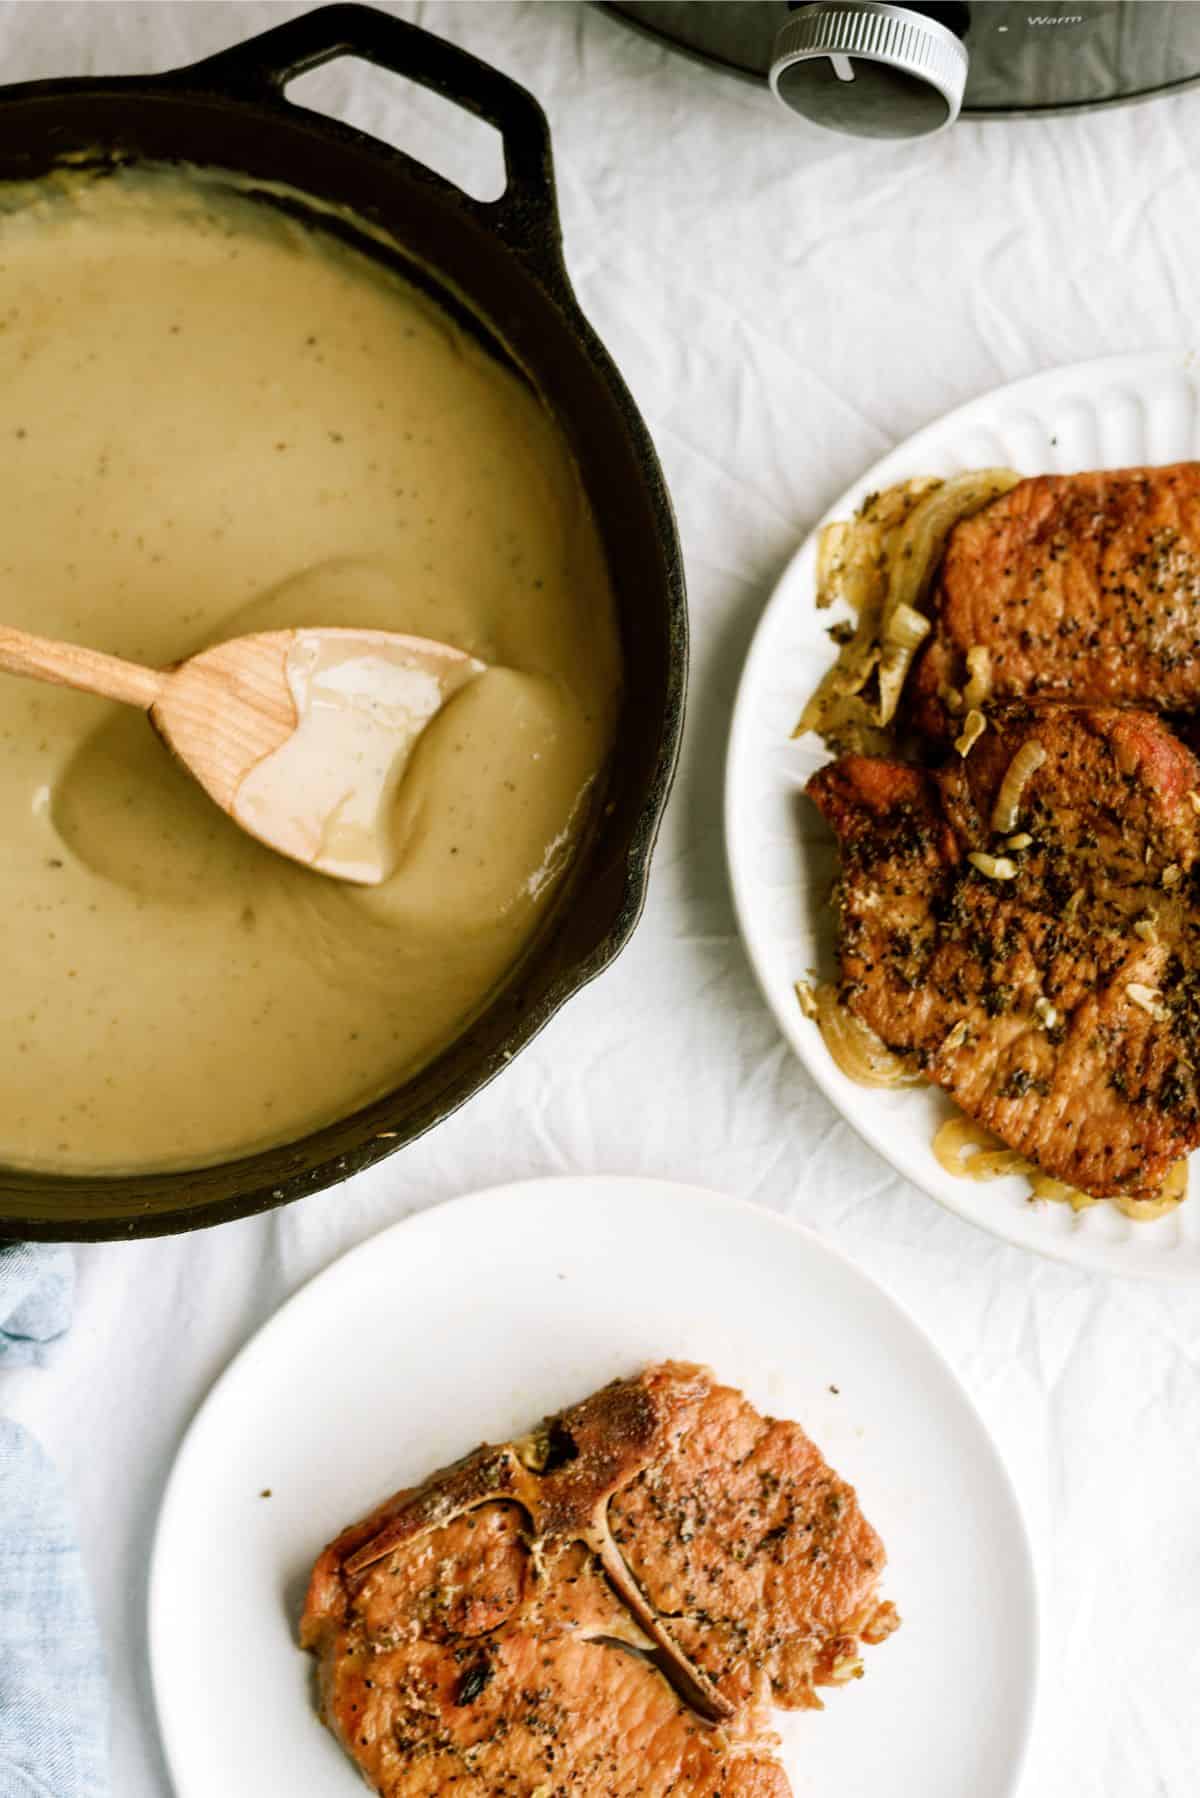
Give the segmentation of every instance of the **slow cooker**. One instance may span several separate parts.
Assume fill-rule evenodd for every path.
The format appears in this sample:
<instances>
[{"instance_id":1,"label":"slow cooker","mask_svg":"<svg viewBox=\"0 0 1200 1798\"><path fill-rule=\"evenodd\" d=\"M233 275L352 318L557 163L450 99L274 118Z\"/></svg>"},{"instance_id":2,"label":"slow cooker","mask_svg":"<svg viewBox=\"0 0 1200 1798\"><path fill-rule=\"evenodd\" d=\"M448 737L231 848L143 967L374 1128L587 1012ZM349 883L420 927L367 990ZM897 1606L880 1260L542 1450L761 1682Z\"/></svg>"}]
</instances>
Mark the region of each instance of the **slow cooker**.
<instances>
[{"instance_id":1,"label":"slow cooker","mask_svg":"<svg viewBox=\"0 0 1200 1798\"><path fill-rule=\"evenodd\" d=\"M826 128L870 138L914 138L942 130L958 117L1016 118L1093 108L1171 93L1200 81L1200 5L1193 0L958 0L942 4L890 5L868 0L820 0L806 5L770 0L612 0L607 10L703 61L756 82L786 107Z\"/></svg>"}]
</instances>

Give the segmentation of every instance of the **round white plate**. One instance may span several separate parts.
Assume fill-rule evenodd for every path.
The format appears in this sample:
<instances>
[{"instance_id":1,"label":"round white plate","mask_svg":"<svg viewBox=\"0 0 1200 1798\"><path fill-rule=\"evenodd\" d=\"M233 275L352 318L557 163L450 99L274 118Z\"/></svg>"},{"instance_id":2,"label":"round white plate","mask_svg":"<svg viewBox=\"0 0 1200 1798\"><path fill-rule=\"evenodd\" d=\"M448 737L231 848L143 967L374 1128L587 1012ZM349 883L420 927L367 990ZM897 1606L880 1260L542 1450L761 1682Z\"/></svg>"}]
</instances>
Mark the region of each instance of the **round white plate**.
<instances>
[{"instance_id":1,"label":"round white plate","mask_svg":"<svg viewBox=\"0 0 1200 1798\"><path fill-rule=\"evenodd\" d=\"M801 707L836 653L825 632L830 616L815 610L816 531L794 556L763 613L744 668L734 711L726 774L726 837L736 911L750 960L781 1029L819 1086L860 1134L901 1173L958 1214L1015 1243L1089 1268L1183 1282L1200 1282L1200 1194L1154 1223L1134 1223L1109 1204L1074 1213L1063 1203L1029 1202L1027 1182L1014 1177L984 1184L950 1176L937 1162L930 1146L937 1127L954 1109L934 1087L896 1092L861 1087L842 1075L825 1050L817 1025L800 1012L794 984L814 968L827 977L836 971L833 918L827 900L837 866L833 838L801 791L807 779L828 757L817 739L789 740ZM995 390L924 429L874 467L832 507L826 519L847 517L875 490L910 477L1007 464L1027 474L1164 463L1200 457L1200 359L1190 351L1107 358L1050 372ZM1200 1166L1193 1165L1192 1185L1200 1184Z\"/></svg>"},{"instance_id":2,"label":"round white plate","mask_svg":"<svg viewBox=\"0 0 1200 1798\"><path fill-rule=\"evenodd\" d=\"M891 1557L883 1591L899 1605L904 1627L868 1656L865 1678L827 1696L826 1712L779 1718L796 1798L1006 1798L1014 1791L1030 1722L1039 1641L1031 1555L1011 1485L979 1418L952 1373L906 1314L870 1280L816 1237L762 1210L693 1188L632 1179L562 1178L499 1188L421 1214L361 1246L312 1282L237 1357L201 1409L181 1449L161 1511L149 1590L151 1661L162 1731L177 1798L355 1798L358 1775L312 1714L309 1659L293 1643L307 1571L326 1540L379 1499L487 1439L503 1439L612 1378L668 1355L706 1361L761 1407L802 1421L837 1469L853 1482Z\"/></svg>"}]
</instances>

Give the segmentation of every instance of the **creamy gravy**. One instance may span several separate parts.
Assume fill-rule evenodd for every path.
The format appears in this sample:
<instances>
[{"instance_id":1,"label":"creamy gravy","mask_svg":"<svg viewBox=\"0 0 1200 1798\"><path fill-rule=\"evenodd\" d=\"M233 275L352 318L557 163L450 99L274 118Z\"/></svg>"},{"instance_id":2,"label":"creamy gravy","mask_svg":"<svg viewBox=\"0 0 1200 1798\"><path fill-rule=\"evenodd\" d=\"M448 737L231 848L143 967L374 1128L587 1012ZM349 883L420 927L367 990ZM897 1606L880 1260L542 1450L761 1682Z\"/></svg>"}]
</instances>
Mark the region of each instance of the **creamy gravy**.
<instances>
[{"instance_id":1,"label":"creamy gravy","mask_svg":"<svg viewBox=\"0 0 1200 1798\"><path fill-rule=\"evenodd\" d=\"M6 918L0 945L0 1161L81 1174L199 1165L299 1135L398 1084L461 1030L527 943L568 861L611 738L620 673L613 608L597 536L562 438L530 392L418 292L336 243L216 189L140 173L16 198L0 221L0 464L6 503L0 558L0 618L161 666L228 635L327 624L402 631L447 641L487 664L425 728L394 792L392 873L377 887L349 887L285 861L238 830L173 763L141 715L79 694L0 677L0 891Z\"/></svg>"}]
</instances>

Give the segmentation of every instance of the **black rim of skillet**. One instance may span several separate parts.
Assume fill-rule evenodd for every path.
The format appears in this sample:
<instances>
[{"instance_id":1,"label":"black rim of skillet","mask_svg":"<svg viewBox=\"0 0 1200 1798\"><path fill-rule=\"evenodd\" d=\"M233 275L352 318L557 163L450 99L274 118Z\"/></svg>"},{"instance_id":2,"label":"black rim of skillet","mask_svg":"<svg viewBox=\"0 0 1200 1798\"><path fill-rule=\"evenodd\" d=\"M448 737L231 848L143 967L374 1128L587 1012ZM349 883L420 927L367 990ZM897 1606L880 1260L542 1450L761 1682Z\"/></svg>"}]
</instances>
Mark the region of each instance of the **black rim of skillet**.
<instances>
[{"instance_id":1,"label":"black rim of skillet","mask_svg":"<svg viewBox=\"0 0 1200 1798\"><path fill-rule=\"evenodd\" d=\"M238 1219L328 1188L408 1144L486 1085L576 991L602 971L627 941L643 908L652 850L678 758L686 686L687 628L683 565L670 500L650 437L616 369L577 305L563 262L547 123L529 92L466 52L406 22L361 5L331 5L301 16L195 65L161 76L38 82L0 89L0 179L32 179L67 159L104 168L128 162L179 163L254 182L282 183L318 206L323 202L395 238L387 247L346 225L331 227L420 282L471 324L498 355L514 358L559 420L577 458L605 547L621 622L627 683L607 787L563 895L518 968L459 1039L409 1082L370 1106L287 1146L196 1171L121 1177L60 1177L0 1169L0 1238L91 1240L164 1234ZM285 100L284 88L294 77L344 54L363 58L441 94L492 124L501 135L508 181L499 201L476 201L398 149Z\"/></svg>"}]
</instances>

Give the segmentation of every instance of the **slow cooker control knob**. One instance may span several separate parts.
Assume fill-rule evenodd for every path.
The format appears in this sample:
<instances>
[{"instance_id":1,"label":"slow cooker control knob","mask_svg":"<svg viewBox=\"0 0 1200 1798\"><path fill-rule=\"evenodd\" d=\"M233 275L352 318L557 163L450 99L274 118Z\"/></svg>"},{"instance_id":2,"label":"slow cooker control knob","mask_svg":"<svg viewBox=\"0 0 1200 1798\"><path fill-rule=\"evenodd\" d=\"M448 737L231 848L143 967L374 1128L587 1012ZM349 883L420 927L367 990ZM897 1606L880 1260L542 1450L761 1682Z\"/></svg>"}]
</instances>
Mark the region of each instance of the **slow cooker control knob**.
<instances>
[{"instance_id":1,"label":"slow cooker control knob","mask_svg":"<svg viewBox=\"0 0 1200 1798\"><path fill-rule=\"evenodd\" d=\"M897 139L929 135L950 125L959 114L969 62L964 45L947 26L911 7L877 3L873 0L830 0L797 8L776 37L769 85L783 104L821 126L859 136Z\"/></svg>"}]
</instances>

